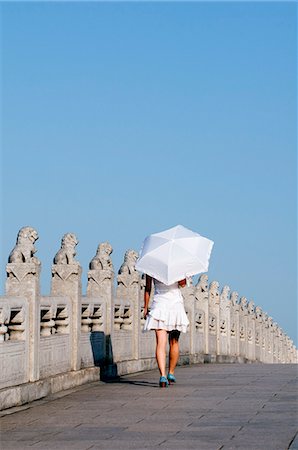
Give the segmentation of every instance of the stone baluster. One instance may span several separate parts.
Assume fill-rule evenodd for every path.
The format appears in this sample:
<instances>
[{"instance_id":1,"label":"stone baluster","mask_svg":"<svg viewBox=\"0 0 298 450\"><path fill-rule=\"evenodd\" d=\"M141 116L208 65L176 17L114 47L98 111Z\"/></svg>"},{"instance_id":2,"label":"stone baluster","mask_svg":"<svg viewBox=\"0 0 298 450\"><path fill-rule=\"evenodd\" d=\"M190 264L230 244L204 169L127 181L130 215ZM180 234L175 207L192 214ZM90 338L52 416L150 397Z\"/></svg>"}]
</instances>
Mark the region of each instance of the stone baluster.
<instances>
[{"instance_id":1,"label":"stone baluster","mask_svg":"<svg viewBox=\"0 0 298 450\"><path fill-rule=\"evenodd\" d=\"M236 357L240 356L239 355L239 311L240 307L239 306L238 300L239 294L235 291L234 290L231 294L230 299L230 355Z\"/></svg>"},{"instance_id":2,"label":"stone baluster","mask_svg":"<svg viewBox=\"0 0 298 450\"><path fill-rule=\"evenodd\" d=\"M289 347L289 343L290 339L289 336L286 335L285 338L285 357L286 363L289 363L290 362Z\"/></svg>"},{"instance_id":3,"label":"stone baluster","mask_svg":"<svg viewBox=\"0 0 298 450\"><path fill-rule=\"evenodd\" d=\"M276 333L275 334L275 339L278 339L278 362L283 363L287 362L286 361L285 356L285 334L281 328L280 327L276 327L278 328Z\"/></svg>"},{"instance_id":4,"label":"stone baluster","mask_svg":"<svg viewBox=\"0 0 298 450\"><path fill-rule=\"evenodd\" d=\"M284 332L282 338L282 361L283 363L287 363L288 362L287 359L287 336Z\"/></svg>"},{"instance_id":5,"label":"stone baluster","mask_svg":"<svg viewBox=\"0 0 298 450\"><path fill-rule=\"evenodd\" d=\"M289 339L288 335L284 334L284 357L285 363L289 363L288 346L288 339ZM298 349L297 351L296 346L294 349L295 355L297 355ZM295 356L295 363L298 363L298 358L297 360Z\"/></svg>"},{"instance_id":6,"label":"stone baluster","mask_svg":"<svg viewBox=\"0 0 298 450\"><path fill-rule=\"evenodd\" d=\"M223 288L220 297L219 321L219 355L230 355L230 307L231 305L229 296L230 292L230 287L226 285Z\"/></svg>"},{"instance_id":7,"label":"stone baluster","mask_svg":"<svg viewBox=\"0 0 298 450\"><path fill-rule=\"evenodd\" d=\"M256 351L255 330L255 306L254 301L250 300L247 306L247 310L248 314L247 319L247 357L249 360L254 361L256 356Z\"/></svg>"},{"instance_id":8,"label":"stone baluster","mask_svg":"<svg viewBox=\"0 0 298 450\"><path fill-rule=\"evenodd\" d=\"M268 363L272 363L273 361L273 338L274 340L273 333L273 321L272 317L268 317L268 350L267 361Z\"/></svg>"},{"instance_id":9,"label":"stone baluster","mask_svg":"<svg viewBox=\"0 0 298 450\"><path fill-rule=\"evenodd\" d=\"M57 311L55 321L56 334L69 334L70 322L69 312L67 306L57 305Z\"/></svg>"},{"instance_id":10,"label":"stone baluster","mask_svg":"<svg viewBox=\"0 0 298 450\"><path fill-rule=\"evenodd\" d=\"M207 274L202 274L199 279L195 291L195 300L194 304L195 308L195 314L194 318L195 326L195 353L197 354L201 353L207 355L209 352L208 341L209 325L208 320L209 312L209 308L208 299L209 295L208 276Z\"/></svg>"},{"instance_id":11,"label":"stone baluster","mask_svg":"<svg viewBox=\"0 0 298 450\"><path fill-rule=\"evenodd\" d=\"M268 314L265 312L263 312L262 317L262 337L261 356L261 362L262 362L266 363L268 359L267 354L268 356Z\"/></svg>"},{"instance_id":12,"label":"stone baluster","mask_svg":"<svg viewBox=\"0 0 298 450\"><path fill-rule=\"evenodd\" d=\"M12 309L11 311L10 322L8 326L9 332L10 340L24 340L25 332L25 313L24 308L18 308L16 309Z\"/></svg>"},{"instance_id":13,"label":"stone baluster","mask_svg":"<svg viewBox=\"0 0 298 450\"><path fill-rule=\"evenodd\" d=\"M140 292L141 277L135 268L135 264L138 258L138 253L133 250L127 250L124 257L124 261L118 272L117 281L117 289L116 298L119 305L119 298L120 300L119 319L122 318L123 322L121 326L122 329L132 329L133 347L133 358L138 360L140 352L140 340L141 326L140 317L141 305Z\"/></svg>"},{"instance_id":14,"label":"stone baluster","mask_svg":"<svg viewBox=\"0 0 298 450\"><path fill-rule=\"evenodd\" d=\"M4 304L0 309L0 343L8 340L9 339L8 328L7 324L9 324L11 313L11 312L10 308L8 304Z\"/></svg>"},{"instance_id":15,"label":"stone baluster","mask_svg":"<svg viewBox=\"0 0 298 450\"><path fill-rule=\"evenodd\" d=\"M264 319L264 323L265 333L264 331L265 338L264 357L264 362L269 363L271 358L270 359L271 352L271 348L270 343L271 345L270 338L270 318L268 314L266 313L265 312Z\"/></svg>"},{"instance_id":16,"label":"stone baluster","mask_svg":"<svg viewBox=\"0 0 298 450\"><path fill-rule=\"evenodd\" d=\"M114 306L114 324L113 326L115 330L120 330L122 327L124 321L123 317L124 311L124 306L122 301L120 300L122 299L115 299Z\"/></svg>"},{"instance_id":17,"label":"stone baluster","mask_svg":"<svg viewBox=\"0 0 298 450\"><path fill-rule=\"evenodd\" d=\"M293 363L297 364L298 362L298 352L296 348L292 342L291 355L291 363Z\"/></svg>"},{"instance_id":18,"label":"stone baluster","mask_svg":"<svg viewBox=\"0 0 298 450\"><path fill-rule=\"evenodd\" d=\"M294 345L292 339L288 338L288 361L289 363L293 363L297 364L298 361L297 356L297 350Z\"/></svg>"},{"instance_id":19,"label":"stone baluster","mask_svg":"<svg viewBox=\"0 0 298 450\"><path fill-rule=\"evenodd\" d=\"M248 302L247 304L247 300L244 296L240 298L239 307L240 305L239 312L239 356L243 358L247 358L247 320L248 312L247 308Z\"/></svg>"},{"instance_id":20,"label":"stone baluster","mask_svg":"<svg viewBox=\"0 0 298 450\"><path fill-rule=\"evenodd\" d=\"M55 319L57 311L56 305L52 305L48 307L42 306L41 307L40 315L41 313L40 327L40 335L43 337L49 336L56 333L55 323Z\"/></svg>"},{"instance_id":21,"label":"stone baluster","mask_svg":"<svg viewBox=\"0 0 298 450\"><path fill-rule=\"evenodd\" d=\"M273 358L273 362L275 363L279 362L280 356L280 347L278 323L274 322L272 327L273 329L273 352L272 350Z\"/></svg>"},{"instance_id":22,"label":"stone baluster","mask_svg":"<svg viewBox=\"0 0 298 450\"><path fill-rule=\"evenodd\" d=\"M262 359L262 350L263 334L262 336L263 330L262 325L263 321L262 317L263 313L262 309L258 306L256 306L255 309L255 355L256 361L261 361Z\"/></svg>"},{"instance_id":23,"label":"stone baluster","mask_svg":"<svg viewBox=\"0 0 298 450\"><path fill-rule=\"evenodd\" d=\"M293 341L290 342L292 342L291 349L291 363L295 363L296 364L298 363L297 354L297 350L293 343Z\"/></svg>"},{"instance_id":24,"label":"stone baluster","mask_svg":"<svg viewBox=\"0 0 298 450\"><path fill-rule=\"evenodd\" d=\"M100 310L98 309L97 310L97 315L94 319L96 324L96 320L103 324L104 326L100 325L100 331L104 331L106 338L108 335L108 341L110 341L113 330L113 306L114 290L113 286L114 280L114 270L111 255L113 251L112 246L107 242L99 243L96 254L90 263L88 274L87 297L98 298L102 306ZM101 310L101 315L100 317L100 311Z\"/></svg>"},{"instance_id":25,"label":"stone baluster","mask_svg":"<svg viewBox=\"0 0 298 450\"><path fill-rule=\"evenodd\" d=\"M104 319L105 315L104 310L104 304L100 304L98 305L94 305L93 313L91 317L92 323L92 332L100 332L104 331L104 326L105 324Z\"/></svg>"},{"instance_id":26,"label":"stone baluster","mask_svg":"<svg viewBox=\"0 0 298 450\"><path fill-rule=\"evenodd\" d=\"M144 317L144 296L146 281L146 275L144 274L143 273L140 277L139 286L139 290L140 306L140 310L139 314L140 319L141 329L143 329L146 320Z\"/></svg>"},{"instance_id":27,"label":"stone baluster","mask_svg":"<svg viewBox=\"0 0 298 450\"><path fill-rule=\"evenodd\" d=\"M9 336L7 332L8 332L8 327L3 323L1 323L0 326L0 342L3 342L9 339Z\"/></svg>"},{"instance_id":28,"label":"stone baluster","mask_svg":"<svg viewBox=\"0 0 298 450\"><path fill-rule=\"evenodd\" d=\"M195 318L195 308L196 298L195 300L196 287L193 285L191 277L187 277L185 287L181 288L181 292L184 299L184 303L185 309L189 322L188 332L180 337L180 353L188 354L193 355L197 354L196 347L197 332Z\"/></svg>"},{"instance_id":29,"label":"stone baluster","mask_svg":"<svg viewBox=\"0 0 298 450\"><path fill-rule=\"evenodd\" d=\"M72 370L79 370L81 365L80 346L81 320L81 276L82 270L79 264L75 259L76 252L75 248L78 243L78 241L75 235L71 233L68 233L63 236L60 249L54 257L54 263L52 266L52 274L51 295L58 297L63 296L69 297L71 299L72 309L72 337L71 341L72 347L71 352L72 356L71 361Z\"/></svg>"},{"instance_id":30,"label":"stone baluster","mask_svg":"<svg viewBox=\"0 0 298 450\"><path fill-rule=\"evenodd\" d=\"M295 361L295 350L294 348L292 338L291 340L288 336L288 347L287 351L288 355L288 362L292 363L296 363L298 361Z\"/></svg>"},{"instance_id":31,"label":"stone baluster","mask_svg":"<svg viewBox=\"0 0 298 450\"><path fill-rule=\"evenodd\" d=\"M127 301L125 305L124 303L123 314L123 322L122 329L127 330L132 330L133 324L133 320L132 305L128 302Z\"/></svg>"},{"instance_id":32,"label":"stone baluster","mask_svg":"<svg viewBox=\"0 0 298 450\"><path fill-rule=\"evenodd\" d=\"M211 281L209 288L209 296L208 300L209 306L208 329L208 346L209 354L211 357L211 361L215 360L217 355L219 354L219 304L220 300L219 291L219 283L216 281Z\"/></svg>"},{"instance_id":33,"label":"stone baluster","mask_svg":"<svg viewBox=\"0 0 298 450\"><path fill-rule=\"evenodd\" d=\"M142 331L146 321L146 320L144 316L144 296L146 281L146 275L144 274L142 274L140 278L139 289L140 307L140 321L141 329Z\"/></svg>"},{"instance_id":34,"label":"stone baluster","mask_svg":"<svg viewBox=\"0 0 298 450\"><path fill-rule=\"evenodd\" d=\"M114 287L114 270L111 255L113 251L112 247L109 242L103 242L98 245L96 253L89 265L87 291L87 298L93 299L94 305L93 316L91 317L92 323L92 332L103 332L101 361L104 360L104 368L102 365L101 374L102 377L115 375L117 370L113 363L113 352L112 348L113 336L113 324L114 314L113 309Z\"/></svg>"},{"instance_id":35,"label":"stone baluster","mask_svg":"<svg viewBox=\"0 0 298 450\"><path fill-rule=\"evenodd\" d=\"M91 331L92 321L91 317L90 317L93 313L93 305L89 304L82 304L81 324L81 332L87 332Z\"/></svg>"},{"instance_id":36,"label":"stone baluster","mask_svg":"<svg viewBox=\"0 0 298 450\"><path fill-rule=\"evenodd\" d=\"M6 292L8 296L24 297L28 300L29 308L29 381L35 381L39 379L39 353L40 331L39 303L40 291L40 272L41 266L40 262L34 255L36 251L34 244L38 238L38 234L36 230L31 227L24 227L19 230L16 244L9 256L8 263L6 267L7 276L6 285ZM16 325L12 325L12 327L22 327L22 323L17 323ZM11 328L11 332L18 331Z\"/></svg>"}]
</instances>

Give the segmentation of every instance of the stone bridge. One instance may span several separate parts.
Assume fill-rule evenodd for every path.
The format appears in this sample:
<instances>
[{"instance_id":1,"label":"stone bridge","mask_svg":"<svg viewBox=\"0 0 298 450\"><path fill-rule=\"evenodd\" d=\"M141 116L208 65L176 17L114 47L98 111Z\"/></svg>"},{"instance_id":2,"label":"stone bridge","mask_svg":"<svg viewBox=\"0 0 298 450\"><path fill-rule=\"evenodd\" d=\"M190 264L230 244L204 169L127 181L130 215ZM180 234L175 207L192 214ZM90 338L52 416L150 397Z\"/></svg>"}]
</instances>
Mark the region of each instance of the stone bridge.
<instances>
[{"instance_id":1,"label":"stone bridge","mask_svg":"<svg viewBox=\"0 0 298 450\"><path fill-rule=\"evenodd\" d=\"M75 257L78 240L74 234L68 233L63 236L60 248L53 259L52 272L51 295L43 296L40 292L40 275L41 265L36 253L35 243L38 238L37 231L30 227L24 227L19 231L16 244L12 250L6 268L7 275L5 296L0 297L0 404L2 410L24 404L86 383L156 368L154 333L142 333L142 315L144 280L135 269L137 254L133 249L127 251L117 275L117 285L114 289L114 270L111 258L112 248L108 242L100 244L89 266L87 293L82 295L81 278L81 266ZM256 362L285 364L297 362L297 351L292 341L268 315L243 296L239 300L237 292L231 292L229 287L225 286L220 290L218 282L212 281L209 285L208 276L203 274L196 285L191 284L182 289L190 325L189 332L181 337L181 353L180 364L211 362Z\"/></svg>"}]
</instances>

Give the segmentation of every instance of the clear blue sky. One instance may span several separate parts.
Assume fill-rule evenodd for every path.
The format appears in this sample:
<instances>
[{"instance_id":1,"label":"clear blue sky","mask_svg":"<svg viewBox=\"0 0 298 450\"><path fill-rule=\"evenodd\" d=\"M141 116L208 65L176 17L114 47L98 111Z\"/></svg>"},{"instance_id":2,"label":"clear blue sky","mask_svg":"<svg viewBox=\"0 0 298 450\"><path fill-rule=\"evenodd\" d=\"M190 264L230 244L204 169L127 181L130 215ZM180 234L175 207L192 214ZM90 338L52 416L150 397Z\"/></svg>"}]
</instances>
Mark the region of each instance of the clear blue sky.
<instances>
[{"instance_id":1,"label":"clear blue sky","mask_svg":"<svg viewBox=\"0 0 298 450\"><path fill-rule=\"evenodd\" d=\"M296 137L297 70L296 65L296 3L272 3L174 3L82 3L20 3L2 3L2 153L1 284L3 293L6 261L20 227L30 225L39 230L38 255L43 265L42 292L47 295L50 284L50 266L64 232L75 232L80 241L77 256L83 267L83 286L85 291L87 268L99 242L109 240L114 248L113 261L118 270L126 248L139 249L144 236L178 224L182 224L214 240L209 277L229 286L266 310L296 342L297 310L297 294Z\"/></svg>"}]
</instances>

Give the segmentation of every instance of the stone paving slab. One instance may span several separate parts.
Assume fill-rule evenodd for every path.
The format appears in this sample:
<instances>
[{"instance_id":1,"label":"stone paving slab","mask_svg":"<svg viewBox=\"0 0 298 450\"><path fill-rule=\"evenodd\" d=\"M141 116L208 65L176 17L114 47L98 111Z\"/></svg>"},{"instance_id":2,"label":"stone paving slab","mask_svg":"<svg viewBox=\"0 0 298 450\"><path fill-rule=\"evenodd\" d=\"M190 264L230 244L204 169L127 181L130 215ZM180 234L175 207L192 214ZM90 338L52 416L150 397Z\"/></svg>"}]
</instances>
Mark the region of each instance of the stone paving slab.
<instances>
[{"instance_id":1,"label":"stone paving slab","mask_svg":"<svg viewBox=\"0 0 298 450\"><path fill-rule=\"evenodd\" d=\"M156 370L123 377L116 381L107 383L97 382L64 392L19 408L14 408L1 414L0 448L7 450L48 450L145 449L168 449L229 450L239 449L246 450L298 450L298 443L296 435L298 427L297 365L257 364L203 364L198 365L178 367L176 372L178 383L166 389L159 389L158 384L159 375Z\"/></svg>"}]
</instances>

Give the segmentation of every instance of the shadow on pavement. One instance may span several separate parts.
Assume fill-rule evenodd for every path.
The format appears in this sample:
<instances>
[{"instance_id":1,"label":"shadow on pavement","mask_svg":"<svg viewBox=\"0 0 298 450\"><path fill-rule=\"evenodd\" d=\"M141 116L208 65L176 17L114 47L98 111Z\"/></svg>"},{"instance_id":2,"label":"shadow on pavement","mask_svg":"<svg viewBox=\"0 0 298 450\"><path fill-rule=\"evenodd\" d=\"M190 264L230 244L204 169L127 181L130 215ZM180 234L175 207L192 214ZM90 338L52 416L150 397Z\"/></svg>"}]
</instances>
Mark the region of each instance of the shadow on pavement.
<instances>
[{"instance_id":1,"label":"shadow on pavement","mask_svg":"<svg viewBox=\"0 0 298 450\"><path fill-rule=\"evenodd\" d=\"M107 383L129 384L132 385L150 387L155 388L159 388L158 383L156 382L151 382L138 380L132 381L134 380L127 380L120 377L116 378L103 380Z\"/></svg>"}]
</instances>

